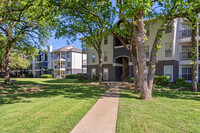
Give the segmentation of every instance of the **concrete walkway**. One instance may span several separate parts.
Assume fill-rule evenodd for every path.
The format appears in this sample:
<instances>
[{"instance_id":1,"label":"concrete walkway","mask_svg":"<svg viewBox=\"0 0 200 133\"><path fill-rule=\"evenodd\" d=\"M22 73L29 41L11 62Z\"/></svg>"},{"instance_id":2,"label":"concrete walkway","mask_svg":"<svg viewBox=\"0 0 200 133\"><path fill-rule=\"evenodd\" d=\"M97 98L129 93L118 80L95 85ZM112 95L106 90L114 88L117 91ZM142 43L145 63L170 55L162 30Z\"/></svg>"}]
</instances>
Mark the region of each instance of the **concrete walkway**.
<instances>
[{"instance_id":1,"label":"concrete walkway","mask_svg":"<svg viewBox=\"0 0 200 133\"><path fill-rule=\"evenodd\" d=\"M117 117L118 108L119 96L120 92L119 89L115 88L110 88L97 102L87 113L72 130L71 133L115 133Z\"/></svg>"}]
</instances>

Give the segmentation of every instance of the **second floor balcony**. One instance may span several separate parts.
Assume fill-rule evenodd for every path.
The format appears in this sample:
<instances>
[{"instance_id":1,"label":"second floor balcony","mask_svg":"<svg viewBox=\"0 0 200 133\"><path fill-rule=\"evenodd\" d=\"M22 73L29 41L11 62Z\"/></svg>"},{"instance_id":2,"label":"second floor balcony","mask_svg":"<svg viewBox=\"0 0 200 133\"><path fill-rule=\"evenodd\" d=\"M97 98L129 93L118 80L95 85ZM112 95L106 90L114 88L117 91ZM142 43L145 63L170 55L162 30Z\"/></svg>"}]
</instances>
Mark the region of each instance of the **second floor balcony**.
<instances>
[{"instance_id":1,"label":"second floor balcony","mask_svg":"<svg viewBox=\"0 0 200 133\"><path fill-rule=\"evenodd\" d=\"M59 56L54 56L54 60L66 59L65 58L65 56L63 55Z\"/></svg>"},{"instance_id":2,"label":"second floor balcony","mask_svg":"<svg viewBox=\"0 0 200 133\"><path fill-rule=\"evenodd\" d=\"M55 64L54 69L65 69L65 65L56 65Z\"/></svg>"},{"instance_id":3,"label":"second floor balcony","mask_svg":"<svg viewBox=\"0 0 200 133\"><path fill-rule=\"evenodd\" d=\"M192 33L192 30L181 30L179 36L181 37L179 38L184 38L191 37Z\"/></svg>"},{"instance_id":4,"label":"second floor balcony","mask_svg":"<svg viewBox=\"0 0 200 133\"><path fill-rule=\"evenodd\" d=\"M180 53L180 60L191 60L192 58L192 52L184 52Z\"/></svg>"}]
</instances>

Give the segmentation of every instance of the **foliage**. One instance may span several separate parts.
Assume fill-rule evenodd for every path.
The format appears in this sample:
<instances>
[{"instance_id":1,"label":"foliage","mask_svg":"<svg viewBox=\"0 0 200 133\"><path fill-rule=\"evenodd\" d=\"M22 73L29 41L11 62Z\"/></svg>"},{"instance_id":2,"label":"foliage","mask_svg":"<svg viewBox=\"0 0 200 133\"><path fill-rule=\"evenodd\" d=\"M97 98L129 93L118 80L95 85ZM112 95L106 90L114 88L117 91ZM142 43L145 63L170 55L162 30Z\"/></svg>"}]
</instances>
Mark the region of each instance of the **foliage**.
<instances>
[{"instance_id":1,"label":"foliage","mask_svg":"<svg viewBox=\"0 0 200 133\"><path fill-rule=\"evenodd\" d=\"M135 78L131 78L131 82L134 83L135 82Z\"/></svg>"},{"instance_id":2,"label":"foliage","mask_svg":"<svg viewBox=\"0 0 200 133\"><path fill-rule=\"evenodd\" d=\"M66 77L64 78L69 79L76 79L76 75L74 74L68 74L64 76Z\"/></svg>"},{"instance_id":3,"label":"foliage","mask_svg":"<svg viewBox=\"0 0 200 133\"><path fill-rule=\"evenodd\" d=\"M99 76L93 76L92 81L97 82L99 78Z\"/></svg>"},{"instance_id":4,"label":"foliage","mask_svg":"<svg viewBox=\"0 0 200 133\"><path fill-rule=\"evenodd\" d=\"M81 81L84 80L88 79L87 78L87 74L78 73L77 75L76 73L76 78Z\"/></svg>"},{"instance_id":5,"label":"foliage","mask_svg":"<svg viewBox=\"0 0 200 133\"><path fill-rule=\"evenodd\" d=\"M181 79L177 79L176 84L178 85L182 85L186 83L184 78L179 78Z\"/></svg>"},{"instance_id":6,"label":"foliage","mask_svg":"<svg viewBox=\"0 0 200 133\"><path fill-rule=\"evenodd\" d=\"M31 64L30 60L29 60L25 58L21 57L22 56L16 53L12 53L11 56L11 70L27 69L29 68Z\"/></svg>"},{"instance_id":7,"label":"foliage","mask_svg":"<svg viewBox=\"0 0 200 133\"><path fill-rule=\"evenodd\" d=\"M162 85L165 86L169 84L170 77L168 76L154 76L154 84L158 85Z\"/></svg>"},{"instance_id":8,"label":"foliage","mask_svg":"<svg viewBox=\"0 0 200 133\"><path fill-rule=\"evenodd\" d=\"M50 74L45 74L41 75L41 78L52 78L52 75Z\"/></svg>"}]
</instances>

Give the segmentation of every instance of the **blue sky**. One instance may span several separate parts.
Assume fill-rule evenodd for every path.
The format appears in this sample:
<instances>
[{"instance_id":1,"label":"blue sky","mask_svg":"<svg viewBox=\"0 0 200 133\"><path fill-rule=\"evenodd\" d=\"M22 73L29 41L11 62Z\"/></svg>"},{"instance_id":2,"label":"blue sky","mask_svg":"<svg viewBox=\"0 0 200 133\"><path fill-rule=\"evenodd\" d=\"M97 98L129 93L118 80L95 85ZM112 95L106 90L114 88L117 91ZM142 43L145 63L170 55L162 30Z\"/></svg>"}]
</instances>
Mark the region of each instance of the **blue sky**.
<instances>
[{"instance_id":1,"label":"blue sky","mask_svg":"<svg viewBox=\"0 0 200 133\"><path fill-rule=\"evenodd\" d=\"M67 38L65 38L55 39L54 33L53 32L53 37L50 38L48 42L48 44L53 46L53 49L57 49L65 46L72 45L73 45L78 48L81 49L81 41L78 39L82 37L83 36L78 36L75 42L72 43L71 41L69 45L67 42Z\"/></svg>"}]
</instances>

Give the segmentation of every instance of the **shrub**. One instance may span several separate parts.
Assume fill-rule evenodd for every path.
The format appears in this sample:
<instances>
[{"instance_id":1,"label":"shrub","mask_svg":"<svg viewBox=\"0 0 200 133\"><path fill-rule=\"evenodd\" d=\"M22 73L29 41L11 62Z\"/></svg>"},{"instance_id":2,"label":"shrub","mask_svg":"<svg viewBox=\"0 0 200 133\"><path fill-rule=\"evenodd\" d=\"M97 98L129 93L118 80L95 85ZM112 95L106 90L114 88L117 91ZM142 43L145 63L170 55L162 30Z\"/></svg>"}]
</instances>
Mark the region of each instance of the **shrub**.
<instances>
[{"instance_id":1,"label":"shrub","mask_svg":"<svg viewBox=\"0 0 200 133\"><path fill-rule=\"evenodd\" d=\"M33 78L33 74L25 74L25 78Z\"/></svg>"},{"instance_id":2,"label":"shrub","mask_svg":"<svg viewBox=\"0 0 200 133\"><path fill-rule=\"evenodd\" d=\"M94 81L98 81L99 80L99 76L93 76L92 80Z\"/></svg>"},{"instance_id":3,"label":"shrub","mask_svg":"<svg viewBox=\"0 0 200 133\"><path fill-rule=\"evenodd\" d=\"M176 83L177 85L181 85L186 84L186 83L184 78L179 78L181 79L177 79Z\"/></svg>"},{"instance_id":4,"label":"shrub","mask_svg":"<svg viewBox=\"0 0 200 133\"><path fill-rule=\"evenodd\" d=\"M154 84L158 85L162 85L165 86L169 84L170 77L168 76L154 76Z\"/></svg>"},{"instance_id":5,"label":"shrub","mask_svg":"<svg viewBox=\"0 0 200 133\"><path fill-rule=\"evenodd\" d=\"M52 75L50 74L45 74L41 75L41 78L52 78Z\"/></svg>"},{"instance_id":6,"label":"shrub","mask_svg":"<svg viewBox=\"0 0 200 133\"><path fill-rule=\"evenodd\" d=\"M78 73L77 75L76 73L76 78L79 80L85 80L87 76L86 74Z\"/></svg>"},{"instance_id":7,"label":"shrub","mask_svg":"<svg viewBox=\"0 0 200 133\"><path fill-rule=\"evenodd\" d=\"M67 79L76 79L76 75L74 74L68 74L64 77Z\"/></svg>"},{"instance_id":8,"label":"shrub","mask_svg":"<svg viewBox=\"0 0 200 133\"><path fill-rule=\"evenodd\" d=\"M134 83L135 82L135 78L131 78L131 82Z\"/></svg>"}]
</instances>

